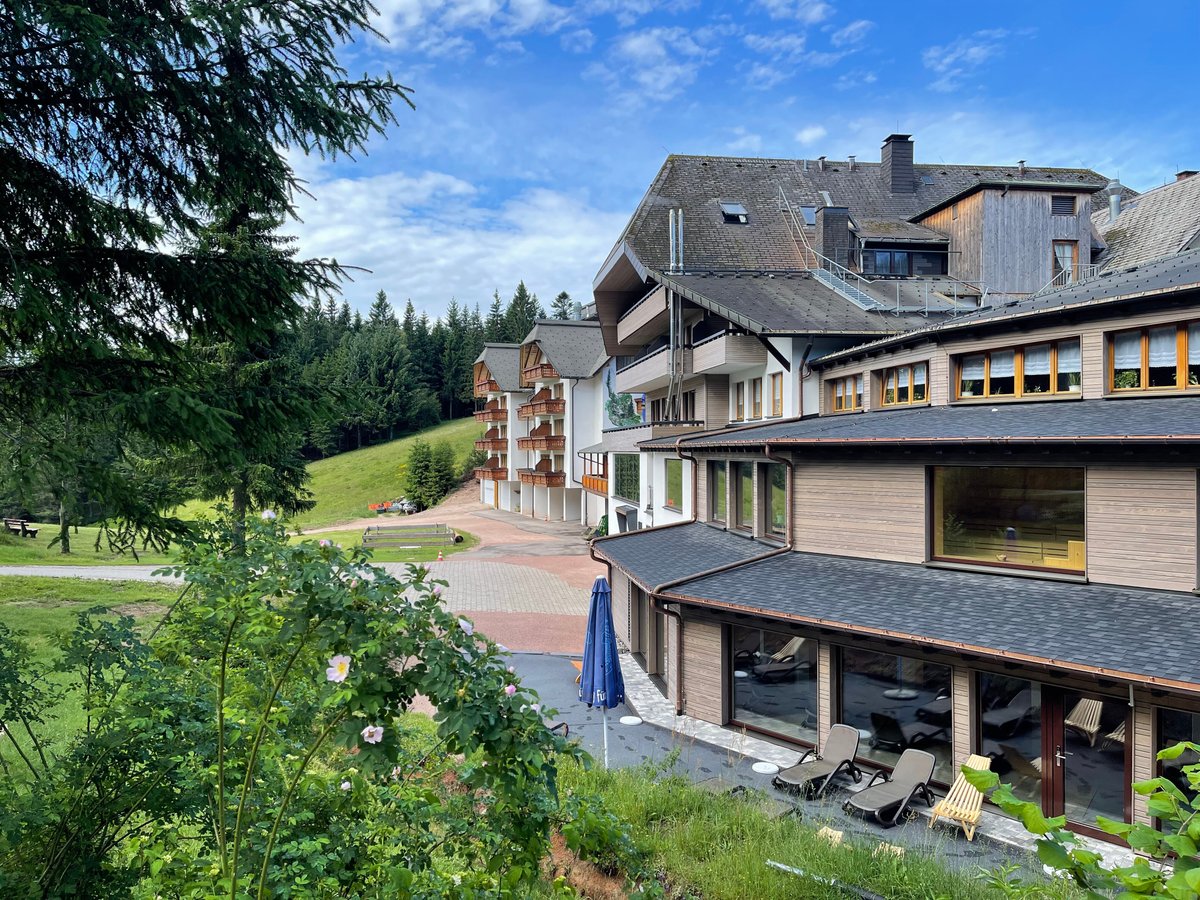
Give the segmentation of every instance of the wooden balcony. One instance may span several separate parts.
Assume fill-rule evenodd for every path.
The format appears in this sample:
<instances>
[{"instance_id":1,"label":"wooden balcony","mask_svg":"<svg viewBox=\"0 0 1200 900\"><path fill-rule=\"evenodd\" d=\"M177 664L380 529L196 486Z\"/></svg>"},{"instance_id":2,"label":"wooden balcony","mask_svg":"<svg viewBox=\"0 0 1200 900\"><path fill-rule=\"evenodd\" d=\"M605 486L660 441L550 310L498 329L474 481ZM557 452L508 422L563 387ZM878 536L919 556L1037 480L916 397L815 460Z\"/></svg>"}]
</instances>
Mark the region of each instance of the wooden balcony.
<instances>
[{"instance_id":1,"label":"wooden balcony","mask_svg":"<svg viewBox=\"0 0 1200 900\"><path fill-rule=\"evenodd\" d=\"M584 475L582 478L582 486L584 490L606 497L608 496L608 481L607 477L595 475Z\"/></svg>"},{"instance_id":2,"label":"wooden balcony","mask_svg":"<svg viewBox=\"0 0 1200 900\"><path fill-rule=\"evenodd\" d=\"M522 380L528 384L540 380L558 380L560 376L552 364L546 363L540 363L540 364L528 367L522 370Z\"/></svg>"},{"instance_id":3,"label":"wooden balcony","mask_svg":"<svg viewBox=\"0 0 1200 900\"><path fill-rule=\"evenodd\" d=\"M695 374L709 374L726 373L745 368L765 366L767 354L765 347L758 339L750 335L720 334L697 343L693 346L691 360L691 371Z\"/></svg>"},{"instance_id":4,"label":"wooden balcony","mask_svg":"<svg viewBox=\"0 0 1200 900\"><path fill-rule=\"evenodd\" d=\"M617 371L615 390L619 393L642 393L667 386L670 381L670 349L665 346ZM677 353L678 375L682 376L691 374L691 350L685 349Z\"/></svg>"},{"instance_id":5,"label":"wooden balcony","mask_svg":"<svg viewBox=\"0 0 1200 900\"><path fill-rule=\"evenodd\" d=\"M507 467L494 466L483 466L474 469L474 475L477 480L482 481L503 481L508 479L508 471Z\"/></svg>"},{"instance_id":6,"label":"wooden balcony","mask_svg":"<svg viewBox=\"0 0 1200 900\"><path fill-rule=\"evenodd\" d=\"M501 389L495 380L490 379L484 381L476 382L474 386L474 396L479 397L485 396L491 393L499 393Z\"/></svg>"},{"instance_id":7,"label":"wooden balcony","mask_svg":"<svg viewBox=\"0 0 1200 900\"><path fill-rule=\"evenodd\" d=\"M667 298L666 289L660 286L644 297L622 315L617 324L618 343L634 347L645 344L657 336L667 331Z\"/></svg>"},{"instance_id":8,"label":"wooden balcony","mask_svg":"<svg viewBox=\"0 0 1200 900\"><path fill-rule=\"evenodd\" d=\"M476 421L488 423L506 422L508 417L508 408L485 408L484 410L476 411L474 417Z\"/></svg>"},{"instance_id":9,"label":"wooden balcony","mask_svg":"<svg viewBox=\"0 0 1200 900\"><path fill-rule=\"evenodd\" d=\"M556 487L565 487L566 472L544 471L529 469L519 469L518 476L521 483L535 486Z\"/></svg>"},{"instance_id":10,"label":"wooden balcony","mask_svg":"<svg viewBox=\"0 0 1200 900\"><path fill-rule=\"evenodd\" d=\"M518 408L518 419L527 419L537 416L564 416L566 402L565 398L557 399L551 398L524 404Z\"/></svg>"},{"instance_id":11,"label":"wooden balcony","mask_svg":"<svg viewBox=\"0 0 1200 900\"><path fill-rule=\"evenodd\" d=\"M504 453L508 452L508 442L507 438L484 438L474 442L475 449L481 451L497 453Z\"/></svg>"},{"instance_id":12,"label":"wooden balcony","mask_svg":"<svg viewBox=\"0 0 1200 900\"><path fill-rule=\"evenodd\" d=\"M519 438L517 442L518 448L522 450L551 451L561 452L565 450L565 435L542 435Z\"/></svg>"}]
</instances>

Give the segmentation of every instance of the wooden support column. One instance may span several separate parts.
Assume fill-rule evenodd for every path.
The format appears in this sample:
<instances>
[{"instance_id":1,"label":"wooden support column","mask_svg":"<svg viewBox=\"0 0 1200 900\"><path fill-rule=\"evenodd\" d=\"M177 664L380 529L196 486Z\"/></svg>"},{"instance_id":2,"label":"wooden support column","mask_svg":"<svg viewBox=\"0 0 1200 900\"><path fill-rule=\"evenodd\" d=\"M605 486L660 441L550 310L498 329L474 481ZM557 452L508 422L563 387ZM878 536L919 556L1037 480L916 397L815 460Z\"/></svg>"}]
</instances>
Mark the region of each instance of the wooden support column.
<instances>
[{"instance_id":1,"label":"wooden support column","mask_svg":"<svg viewBox=\"0 0 1200 900\"><path fill-rule=\"evenodd\" d=\"M1156 773L1154 726L1154 710L1147 698L1135 696L1135 706L1132 712L1133 726L1132 755L1132 781L1137 782L1154 777ZM1147 798L1134 792L1132 796L1132 821L1150 824L1151 820L1147 807Z\"/></svg>"},{"instance_id":2,"label":"wooden support column","mask_svg":"<svg viewBox=\"0 0 1200 900\"><path fill-rule=\"evenodd\" d=\"M952 756L956 772L960 766L966 762L969 755L973 752L972 741L971 702L971 672L965 667L955 666L952 670Z\"/></svg>"},{"instance_id":3,"label":"wooden support column","mask_svg":"<svg viewBox=\"0 0 1200 900\"><path fill-rule=\"evenodd\" d=\"M823 746L823 736L827 734L834 721L833 672L833 649L827 641L821 641L818 646L817 674L818 690L818 735L819 743Z\"/></svg>"}]
</instances>

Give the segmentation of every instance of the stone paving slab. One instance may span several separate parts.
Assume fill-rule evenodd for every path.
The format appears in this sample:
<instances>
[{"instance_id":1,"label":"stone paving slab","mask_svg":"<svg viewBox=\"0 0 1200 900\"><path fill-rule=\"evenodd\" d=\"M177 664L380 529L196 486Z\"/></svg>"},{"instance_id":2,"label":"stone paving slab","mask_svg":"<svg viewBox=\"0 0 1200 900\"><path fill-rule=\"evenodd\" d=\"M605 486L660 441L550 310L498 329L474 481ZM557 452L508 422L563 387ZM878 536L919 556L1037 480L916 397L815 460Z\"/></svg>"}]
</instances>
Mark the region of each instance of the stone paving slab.
<instances>
[{"instance_id":1,"label":"stone paving slab","mask_svg":"<svg viewBox=\"0 0 1200 900\"><path fill-rule=\"evenodd\" d=\"M447 608L456 611L545 613L555 615L586 616L590 595L587 590L571 586L562 578L537 568L497 562L469 560L462 558L427 564L433 577L446 580L449 586L443 595ZM382 563L383 568L396 575L404 575L404 564Z\"/></svg>"},{"instance_id":2,"label":"stone paving slab","mask_svg":"<svg viewBox=\"0 0 1200 900\"><path fill-rule=\"evenodd\" d=\"M9 576L20 576L70 578L94 580L123 581L156 581L168 583L181 583L183 579L177 579L170 576L156 576L151 574L163 566L157 565L31 565L18 566L0 566L0 577Z\"/></svg>"}]
</instances>

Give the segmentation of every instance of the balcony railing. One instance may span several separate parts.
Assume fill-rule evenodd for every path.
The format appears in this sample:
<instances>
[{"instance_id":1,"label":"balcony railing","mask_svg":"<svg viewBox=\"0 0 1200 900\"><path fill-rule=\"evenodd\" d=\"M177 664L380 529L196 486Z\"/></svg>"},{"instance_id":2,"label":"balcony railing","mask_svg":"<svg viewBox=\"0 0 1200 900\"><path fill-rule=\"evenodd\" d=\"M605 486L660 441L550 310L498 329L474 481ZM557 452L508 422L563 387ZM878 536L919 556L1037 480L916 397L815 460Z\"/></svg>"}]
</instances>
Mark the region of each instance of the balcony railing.
<instances>
[{"instance_id":1,"label":"balcony railing","mask_svg":"<svg viewBox=\"0 0 1200 900\"><path fill-rule=\"evenodd\" d=\"M619 393L639 393L666 386L670 380L671 350L667 347L663 347L618 370L616 380L615 390ZM692 373L691 359L692 352L689 348L677 353L677 375L682 376Z\"/></svg>"},{"instance_id":2,"label":"balcony railing","mask_svg":"<svg viewBox=\"0 0 1200 900\"><path fill-rule=\"evenodd\" d=\"M745 368L765 366L766 361L766 348L757 338L747 335L720 333L696 343L692 350L691 364L693 373L725 373Z\"/></svg>"},{"instance_id":3,"label":"balcony railing","mask_svg":"<svg viewBox=\"0 0 1200 900\"><path fill-rule=\"evenodd\" d=\"M505 438L486 438L474 441L474 446L476 450L488 452L503 453L508 451L508 440Z\"/></svg>"},{"instance_id":4,"label":"balcony railing","mask_svg":"<svg viewBox=\"0 0 1200 900\"><path fill-rule=\"evenodd\" d=\"M540 364L528 367L522 370L522 378L527 383L539 380L553 380L561 378L552 364L546 363L540 363Z\"/></svg>"},{"instance_id":5,"label":"balcony railing","mask_svg":"<svg viewBox=\"0 0 1200 900\"><path fill-rule=\"evenodd\" d=\"M485 408L474 413L475 421L489 423L506 422L508 415L508 408Z\"/></svg>"},{"instance_id":6,"label":"balcony railing","mask_svg":"<svg viewBox=\"0 0 1200 900\"><path fill-rule=\"evenodd\" d=\"M648 293L621 316L617 324L617 335L619 343L632 345L644 343L665 329L665 320L667 312L667 296L665 288L659 286Z\"/></svg>"},{"instance_id":7,"label":"balcony railing","mask_svg":"<svg viewBox=\"0 0 1200 900\"><path fill-rule=\"evenodd\" d=\"M507 467L491 467L486 466L474 468L474 475L477 480L484 481L503 481L508 479L508 471Z\"/></svg>"},{"instance_id":8,"label":"balcony railing","mask_svg":"<svg viewBox=\"0 0 1200 900\"><path fill-rule=\"evenodd\" d=\"M589 492L604 496L608 496L608 478L603 476L591 475L584 475L582 478L582 487Z\"/></svg>"},{"instance_id":9,"label":"balcony railing","mask_svg":"<svg viewBox=\"0 0 1200 900\"><path fill-rule=\"evenodd\" d=\"M1090 264L1077 264L1068 269L1063 269L1049 282L1037 292L1035 296L1059 290L1097 277L1100 271L1101 266Z\"/></svg>"},{"instance_id":10,"label":"balcony railing","mask_svg":"<svg viewBox=\"0 0 1200 900\"><path fill-rule=\"evenodd\" d=\"M518 408L518 419L529 419L535 416L560 416L565 415L565 409L566 401L564 397L560 399L545 399L540 401L524 404Z\"/></svg>"},{"instance_id":11,"label":"balcony railing","mask_svg":"<svg viewBox=\"0 0 1200 900\"><path fill-rule=\"evenodd\" d=\"M535 486L556 487L565 487L566 472L544 471L532 469L519 469L518 476L521 483Z\"/></svg>"},{"instance_id":12,"label":"balcony railing","mask_svg":"<svg viewBox=\"0 0 1200 900\"><path fill-rule=\"evenodd\" d=\"M564 451L566 435L542 435L540 436L533 436L517 439L518 449L524 450L547 451Z\"/></svg>"},{"instance_id":13,"label":"balcony railing","mask_svg":"<svg viewBox=\"0 0 1200 900\"><path fill-rule=\"evenodd\" d=\"M476 397L485 396L490 393L500 393L500 388L498 384L495 380L484 380L486 381L475 382L474 391Z\"/></svg>"}]
</instances>

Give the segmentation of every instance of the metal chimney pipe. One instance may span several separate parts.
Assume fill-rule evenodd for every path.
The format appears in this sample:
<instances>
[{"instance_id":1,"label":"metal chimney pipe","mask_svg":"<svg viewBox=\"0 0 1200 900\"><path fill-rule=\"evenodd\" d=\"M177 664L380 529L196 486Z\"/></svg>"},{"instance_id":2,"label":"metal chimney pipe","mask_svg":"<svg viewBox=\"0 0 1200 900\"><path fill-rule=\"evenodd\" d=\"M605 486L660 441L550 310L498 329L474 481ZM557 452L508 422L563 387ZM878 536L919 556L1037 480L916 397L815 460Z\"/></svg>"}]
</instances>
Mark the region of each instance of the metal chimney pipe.
<instances>
[{"instance_id":1,"label":"metal chimney pipe","mask_svg":"<svg viewBox=\"0 0 1200 900\"><path fill-rule=\"evenodd\" d=\"M676 240L677 250L677 259L678 271L682 273L684 269L684 212L681 207L677 212L678 235Z\"/></svg>"},{"instance_id":2,"label":"metal chimney pipe","mask_svg":"<svg viewBox=\"0 0 1200 900\"><path fill-rule=\"evenodd\" d=\"M825 172L825 165L826 157L821 155L818 159L818 165L821 172Z\"/></svg>"},{"instance_id":3,"label":"metal chimney pipe","mask_svg":"<svg viewBox=\"0 0 1200 900\"><path fill-rule=\"evenodd\" d=\"M802 160L802 170L807 173L809 169L809 160L806 158Z\"/></svg>"},{"instance_id":4,"label":"metal chimney pipe","mask_svg":"<svg viewBox=\"0 0 1200 900\"><path fill-rule=\"evenodd\" d=\"M853 172L855 168L855 155L848 155L848 167L849 171Z\"/></svg>"},{"instance_id":5,"label":"metal chimney pipe","mask_svg":"<svg viewBox=\"0 0 1200 900\"><path fill-rule=\"evenodd\" d=\"M1026 174L1026 168L1025 163L1027 162L1023 159L1018 161L1018 174L1022 176Z\"/></svg>"},{"instance_id":6,"label":"metal chimney pipe","mask_svg":"<svg viewBox=\"0 0 1200 900\"><path fill-rule=\"evenodd\" d=\"M669 212L669 272L674 273L676 269L676 260L677 256L676 245L676 210L672 208Z\"/></svg>"},{"instance_id":7,"label":"metal chimney pipe","mask_svg":"<svg viewBox=\"0 0 1200 900\"><path fill-rule=\"evenodd\" d=\"M1107 187L1109 194L1109 221L1112 222L1119 216L1121 209L1121 185L1115 179L1110 181Z\"/></svg>"}]
</instances>

